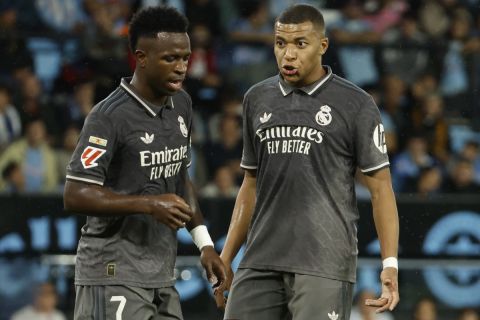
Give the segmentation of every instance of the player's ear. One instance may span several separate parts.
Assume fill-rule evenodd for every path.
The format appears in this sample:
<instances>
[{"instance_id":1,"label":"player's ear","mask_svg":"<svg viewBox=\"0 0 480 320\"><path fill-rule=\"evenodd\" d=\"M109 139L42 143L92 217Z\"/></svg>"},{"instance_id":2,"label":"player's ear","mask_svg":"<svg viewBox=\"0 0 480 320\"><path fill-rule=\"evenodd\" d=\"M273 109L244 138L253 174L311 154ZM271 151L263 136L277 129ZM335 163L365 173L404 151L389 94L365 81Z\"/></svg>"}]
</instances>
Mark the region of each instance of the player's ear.
<instances>
[{"instance_id":1,"label":"player's ear","mask_svg":"<svg viewBox=\"0 0 480 320\"><path fill-rule=\"evenodd\" d=\"M137 63L138 66L142 68L144 68L146 64L146 55L145 51L138 49L136 49L135 52L135 56Z\"/></svg>"},{"instance_id":2,"label":"player's ear","mask_svg":"<svg viewBox=\"0 0 480 320\"><path fill-rule=\"evenodd\" d=\"M329 39L326 37L324 37L320 39L320 55L324 55L326 52L328 48L329 44Z\"/></svg>"}]
</instances>

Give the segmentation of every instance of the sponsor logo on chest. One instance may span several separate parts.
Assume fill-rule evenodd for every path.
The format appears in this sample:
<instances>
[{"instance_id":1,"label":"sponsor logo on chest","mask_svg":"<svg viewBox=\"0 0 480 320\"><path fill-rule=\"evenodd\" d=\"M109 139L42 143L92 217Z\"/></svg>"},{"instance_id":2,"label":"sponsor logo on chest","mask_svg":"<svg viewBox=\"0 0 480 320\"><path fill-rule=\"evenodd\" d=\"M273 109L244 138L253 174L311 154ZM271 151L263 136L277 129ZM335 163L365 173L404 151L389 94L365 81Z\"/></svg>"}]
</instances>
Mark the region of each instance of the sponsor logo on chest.
<instances>
[{"instance_id":1,"label":"sponsor logo on chest","mask_svg":"<svg viewBox=\"0 0 480 320\"><path fill-rule=\"evenodd\" d=\"M323 142L325 134L318 129L308 126L296 125L280 125L256 130L256 134L259 139L260 143L266 143L266 146L268 154L282 154L295 153L309 155L311 150L312 144L320 144ZM331 108L327 105L323 105L313 116L317 124L324 127L329 125L332 121ZM272 113L263 112L259 119L262 124L267 122L273 119Z\"/></svg>"}]
</instances>

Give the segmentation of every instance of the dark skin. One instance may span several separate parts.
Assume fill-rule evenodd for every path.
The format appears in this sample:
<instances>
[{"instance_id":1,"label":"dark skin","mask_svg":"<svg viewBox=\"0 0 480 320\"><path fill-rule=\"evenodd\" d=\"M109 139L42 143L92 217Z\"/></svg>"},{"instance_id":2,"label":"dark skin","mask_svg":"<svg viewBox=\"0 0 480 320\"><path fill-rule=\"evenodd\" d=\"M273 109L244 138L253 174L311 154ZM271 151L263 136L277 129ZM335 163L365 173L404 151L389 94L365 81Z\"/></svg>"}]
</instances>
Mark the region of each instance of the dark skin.
<instances>
[{"instance_id":1,"label":"dark skin","mask_svg":"<svg viewBox=\"0 0 480 320\"><path fill-rule=\"evenodd\" d=\"M203 223L203 217L199 209L198 202L186 170L182 170L182 178L186 186L185 199L175 194L143 195L124 195L116 193L105 187L75 181L67 180L64 192L64 206L67 211L98 216L117 216L139 214L152 215L156 220L174 230L184 227L190 230ZM162 32L157 34L157 38L140 38L135 51L136 67L131 83L137 93L149 102L159 105L165 104L168 97L180 90L186 73L190 52L190 42L187 33L172 33ZM218 286L224 282L226 278L225 268L219 256L212 246L204 246L201 251L200 261L206 271L209 281Z\"/></svg>"}]
</instances>

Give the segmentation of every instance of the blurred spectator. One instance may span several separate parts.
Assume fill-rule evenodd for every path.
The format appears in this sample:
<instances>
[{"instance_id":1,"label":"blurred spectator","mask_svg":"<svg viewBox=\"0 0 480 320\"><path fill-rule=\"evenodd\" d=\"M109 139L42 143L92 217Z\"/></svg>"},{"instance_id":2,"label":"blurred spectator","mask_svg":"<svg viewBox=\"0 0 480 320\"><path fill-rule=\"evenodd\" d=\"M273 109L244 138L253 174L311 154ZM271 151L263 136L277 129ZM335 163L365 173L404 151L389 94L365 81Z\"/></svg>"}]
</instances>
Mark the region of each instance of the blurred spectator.
<instances>
[{"instance_id":1,"label":"blurred spectator","mask_svg":"<svg viewBox=\"0 0 480 320\"><path fill-rule=\"evenodd\" d=\"M478 51L480 45L473 43L471 37L472 16L467 10L459 10L455 12L450 28L450 38L447 44L447 51L443 60L443 69L440 83L441 93L446 97L447 112L449 116L463 117L467 118L472 116L473 112L472 107L472 103L469 99L468 91L470 86L467 62L464 55L470 51Z\"/></svg>"},{"instance_id":2,"label":"blurred spectator","mask_svg":"<svg viewBox=\"0 0 480 320\"><path fill-rule=\"evenodd\" d=\"M128 30L128 22L132 12L133 5L136 0L83 0L84 6L96 24L105 30L111 30L113 34L127 36ZM96 13L97 11L101 11L101 16L97 18ZM107 11L108 20L106 19L104 10Z\"/></svg>"},{"instance_id":3,"label":"blurred spectator","mask_svg":"<svg viewBox=\"0 0 480 320\"><path fill-rule=\"evenodd\" d=\"M355 304L353 305L350 317L350 320L394 320L393 316L388 312L380 313L375 312L376 308L371 306L365 306L365 299L378 299L374 292L367 290L363 290L358 293L356 299Z\"/></svg>"},{"instance_id":4,"label":"blurred spectator","mask_svg":"<svg viewBox=\"0 0 480 320\"><path fill-rule=\"evenodd\" d=\"M220 166L215 172L213 181L209 183L200 190L200 194L202 197L211 198L220 197L233 198L238 194L239 188L235 182L235 177L229 166Z\"/></svg>"},{"instance_id":5,"label":"blurred spectator","mask_svg":"<svg viewBox=\"0 0 480 320\"><path fill-rule=\"evenodd\" d=\"M70 126L74 126L78 129L82 129L86 117L95 104L95 85L93 81L88 80L84 81L80 81L73 86L73 94L62 105L58 106L60 115L62 129L61 132L63 132Z\"/></svg>"},{"instance_id":6,"label":"blurred spectator","mask_svg":"<svg viewBox=\"0 0 480 320\"><path fill-rule=\"evenodd\" d=\"M17 22L18 12L16 8L14 0L2 0L0 3L0 46L2 54L2 59L0 59L0 76L7 78L13 76L14 69L31 68L33 64L32 56L27 48L25 39L21 33L17 30Z\"/></svg>"},{"instance_id":7,"label":"blurred spectator","mask_svg":"<svg viewBox=\"0 0 480 320\"><path fill-rule=\"evenodd\" d=\"M86 15L83 9L83 0L33 0L39 16L45 25L49 26L52 29L57 32L64 32L68 33L73 32L77 32L81 30L86 22Z\"/></svg>"},{"instance_id":8,"label":"blurred spectator","mask_svg":"<svg viewBox=\"0 0 480 320\"><path fill-rule=\"evenodd\" d=\"M380 109L389 115L392 121L398 135L398 149L404 149L404 143L400 143L406 140L405 134L405 130L408 126L410 122L409 117L410 112L407 94L407 86L400 78L394 75L387 75L382 78L382 83L383 91Z\"/></svg>"},{"instance_id":9,"label":"blurred spectator","mask_svg":"<svg viewBox=\"0 0 480 320\"><path fill-rule=\"evenodd\" d=\"M217 67L217 55L212 46L211 34L206 25L201 24L191 25L190 35L192 51L189 62L189 67L187 73L188 76L185 83L187 90L192 97L193 105L199 107L199 112L206 117L212 113L217 112L218 102L220 94L219 90L222 83Z\"/></svg>"},{"instance_id":10,"label":"blurred spectator","mask_svg":"<svg viewBox=\"0 0 480 320\"><path fill-rule=\"evenodd\" d=\"M465 159L471 162L473 166L474 174L474 181L478 184L480 184L480 145L478 142L474 141L468 141L463 147L459 155L460 157Z\"/></svg>"},{"instance_id":11,"label":"blurred spectator","mask_svg":"<svg viewBox=\"0 0 480 320\"><path fill-rule=\"evenodd\" d=\"M382 34L399 23L402 17L403 13L407 11L408 7L407 1L403 0L378 0L378 8L374 14L369 15L366 19L372 27L375 32Z\"/></svg>"},{"instance_id":12,"label":"blurred spectator","mask_svg":"<svg viewBox=\"0 0 480 320\"><path fill-rule=\"evenodd\" d=\"M25 177L25 192L34 193L46 193L56 191L58 183L58 177L57 164L54 152L47 143L45 124L40 120L35 120L27 124L25 137L10 145L0 157L0 170L4 170L7 165L12 162L20 164L23 173ZM3 180L1 184L1 189L5 190L5 183Z\"/></svg>"},{"instance_id":13,"label":"blurred spectator","mask_svg":"<svg viewBox=\"0 0 480 320\"><path fill-rule=\"evenodd\" d=\"M218 142L220 139L220 133L218 129L222 120L222 118L226 116L230 116L238 118L242 118L242 100L238 98L234 97L230 97L222 103L222 108L221 112L213 115L209 118L208 127L209 137L209 141L214 142Z\"/></svg>"},{"instance_id":14,"label":"blurred spectator","mask_svg":"<svg viewBox=\"0 0 480 320\"><path fill-rule=\"evenodd\" d=\"M221 35L222 31L220 24L220 10L218 5L216 1L212 0L184 0L185 4L185 13L189 20L191 25L195 25L199 24L203 25L207 28L209 33L215 38Z\"/></svg>"},{"instance_id":15,"label":"blurred spectator","mask_svg":"<svg viewBox=\"0 0 480 320\"><path fill-rule=\"evenodd\" d=\"M442 189L443 181L443 174L441 169L437 166L433 166L431 167L425 168L421 170L420 175L416 184L416 189L411 191L417 193L420 197L427 198L437 194L441 193Z\"/></svg>"},{"instance_id":16,"label":"blurred spectator","mask_svg":"<svg viewBox=\"0 0 480 320\"><path fill-rule=\"evenodd\" d=\"M335 44L339 46L338 52L338 56L342 70L346 78L359 86L364 86L377 83L379 79L379 73L376 65L374 48L368 47L379 42L382 35L374 31L371 26L365 19L365 12L361 1L349 0L342 7L342 17L330 26L330 33Z\"/></svg>"},{"instance_id":17,"label":"blurred spectator","mask_svg":"<svg viewBox=\"0 0 480 320\"><path fill-rule=\"evenodd\" d=\"M472 309L464 309L462 311L457 319L458 320L480 320L480 316L478 312L476 310Z\"/></svg>"},{"instance_id":18,"label":"blurred spectator","mask_svg":"<svg viewBox=\"0 0 480 320\"><path fill-rule=\"evenodd\" d=\"M413 313L413 320L437 320L437 308L436 304L434 300L429 298L421 298L417 303L414 308Z\"/></svg>"},{"instance_id":19,"label":"blurred spectator","mask_svg":"<svg viewBox=\"0 0 480 320\"><path fill-rule=\"evenodd\" d=\"M23 308L18 311L12 316L11 320L67 320L63 313L56 309L58 297L54 286L50 283L43 283L35 289L34 297L34 301L32 305L29 305Z\"/></svg>"},{"instance_id":20,"label":"blurred spectator","mask_svg":"<svg viewBox=\"0 0 480 320\"><path fill-rule=\"evenodd\" d=\"M210 178L216 172L218 168L233 161L240 161L242 154L242 136L241 132L240 121L238 117L224 115L219 124L219 131L220 141L218 142L207 145L205 155Z\"/></svg>"},{"instance_id":21,"label":"blurred spectator","mask_svg":"<svg viewBox=\"0 0 480 320\"><path fill-rule=\"evenodd\" d=\"M420 108L414 109L412 112L412 126L414 131L421 132L424 134L427 140L428 151L438 159L445 163L448 159L449 153L448 126L443 114L443 100L441 96L437 94L429 94L424 99Z\"/></svg>"},{"instance_id":22,"label":"blurred spectator","mask_svg":"<svg viewBox=\"0 0 480 320\"><path fill-rule=\"evenodd\" d=\"M480 185L475 183L473 166L472 162L466 159L459 158L455 163L449 172L449 176L444 187L443 191L446 193L451 193L478 194L480 191Z\"/></svg>"},{"instance_id":23,"label":"blurred spectator","mask_svg":"<svg viewBox=\"0 0 480 320\"><path fill-rule=\"evenodd\" d=\"M84 35L83 42L86 63L95 71L98 92L96 96L106 96L117 84L118 79L131 73L128 63L128 47L126 39L126 21L124 16L127 15L127 9L123 9L125 4L121 1L104 2L91 0L89 12L92 16L93 23L89 25ZM121 8L116 8L116 4L124 4Z\"/></svg>"},{"instance_id":24,"label":"blurred spectator","mask_svg":"<svg viewBox=\"0 0 480 320\"><path fill-rule=\"evenodd\" d=\"M436 164L436 160L427 153L427 141L423 135L419 134L412 134L408 140L406 150L400 153L395 157L393 158L392 165L392 177L394 190L397 192L404 192L408 191L408 186L416 183L420 175L422 169L430 167Z\"/></svg>"},{"instance_id":25,"label":"blurred spectator","mask_svg":"<svg viewBox=\"0 0 480 320\"><path fill-rule=\"evenodd\" d=\"M21 135L22 127L20 116L17 110L11 103L10 91L8 87L0 83L0 152L10 143L12 142Z\"/></svg>"},{"instance_id":26,"label":"blurred spectator","mask_svg":"<svg viewBox=\"0 0 480 320\"><path fill-rule=\"evenodd\" d=\"M48 96L44 91L38 78L33 74L25 74L25 77L21 79L21 95L17 97L15 104L19 109L23 128L25 124L33 119L41 119L47 126L49 133L54 135L59 133L59 123L55 120L54 109L49 104Z\"/></svg>"},{"instance_id":27,"label":"blurred spectator","mask_svg":"<svg viewBox=\"0 0 480 320\"><path fill-rule=\"evenodd\" d=\"M411 97L413 101L411 102L415 105L421 105L425 98L429 95L435 93L439 91L438 86L438 81L434 74L427 72L418 76L413 83L410 88Z\"/></svg>"},{"instance_id":28,"label":"blurred spectator","mask_svg":"<svg viewBox=\"0 0 480 320\"><path fill-rule=\"evenodd\" d=\"M404 15L402 20L398 28L394 28L388 31L384 36L382 40L387 46L383 51L382 57L383 57L382 71L386 73L393 73L408 84L412 84L417 77L425 71L428 64L428 44L426 36L419 30L416 17L410 12Z\"/></svg>"},{"instance_id":29,"label":"blurred spectator","mask_svg":"<svg viewBox=\"0 0 480 320\"><path fill-rule=\"evenodd\" d=\"M231 55L232 66L229 69L229 78L232 83L236 85L239 93L243 94L251 85L275 74L276 70L276 64L272 54L273 34L273 24L270 18L266 0L248 0L246 1L237 1L241 17L232 23L229 29L229 37L233 47Z\"/></svg>"},{"instance_id":30,"label":"blurred spectator","mask_svg":"<svg viewBox=\"0 0 480 320\"><path fill-rule=\"evenodd\" d=\"M15 162L9 162L3 170L2 177L6 184L5 192L12 195L21 194L25 192L25 177L19 164Z\"/></svg>"},{"instance_id":31,"label":"blurred spectator","mask_svg":"<svg viewBox=\"0 0 480 320\"><path fill-rule=\"evenodd\" d=\"M184 1L185 0L138 0L137 3L137 7L133 10L141 8L154 6L165 5L171 6L175 8L181 12L181 13L185 14Z\"/></svg>"},{"instance_id":32,"label":"blurred spectator","mask_svg":"<svg viewBox=\"0 0 480 320\"><path fill-rule=\"evenodd\" d=\"M66 174L66 168L69 162L74 151L80 135L81 128L75 126L71 126L67 128L63 136L63 143L61 149L56 150L57 166L58 176L62 186L65 182Z\"/></svg>"},{"instance_id":33,"label":"blurred spectator","mask_svg":"<svg viewBox=\"0 0 480 320\"><path fill-rule=\"evenodd\" d=\"M440 38L444 35L448 28L450 23L446 10L442 5L441 1L435 0L424 0L423 4L419 10L419 19L421 27L427 33L428 37L436 38L436 39Z\"/></svg>"}]
</instances>

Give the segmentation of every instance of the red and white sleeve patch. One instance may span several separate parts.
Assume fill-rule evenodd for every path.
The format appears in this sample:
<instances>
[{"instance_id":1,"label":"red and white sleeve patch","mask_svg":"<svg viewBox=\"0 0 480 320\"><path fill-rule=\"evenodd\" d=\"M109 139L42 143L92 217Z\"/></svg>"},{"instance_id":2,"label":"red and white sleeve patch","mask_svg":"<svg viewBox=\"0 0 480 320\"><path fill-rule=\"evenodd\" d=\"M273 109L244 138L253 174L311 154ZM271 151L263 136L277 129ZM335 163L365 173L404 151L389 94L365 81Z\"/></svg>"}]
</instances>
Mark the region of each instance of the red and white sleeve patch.
<instances>
[{"instance_id":1,"label":"red and white sleeve patch","mask_svg":"<svg viewBox=\"0 0 480 320\"><path fill-rule=\"evenodd\" d=\"M89 146L84 149L84 150L81 156L81 161L84 168L86 169L98 166L97 160L106 152L106 150L93 147Z\"/></svg>"}]
</instances>

